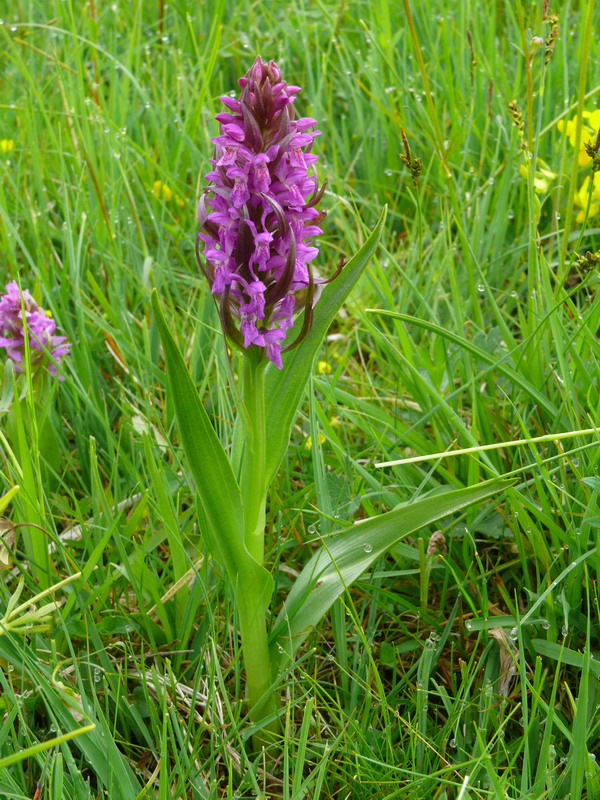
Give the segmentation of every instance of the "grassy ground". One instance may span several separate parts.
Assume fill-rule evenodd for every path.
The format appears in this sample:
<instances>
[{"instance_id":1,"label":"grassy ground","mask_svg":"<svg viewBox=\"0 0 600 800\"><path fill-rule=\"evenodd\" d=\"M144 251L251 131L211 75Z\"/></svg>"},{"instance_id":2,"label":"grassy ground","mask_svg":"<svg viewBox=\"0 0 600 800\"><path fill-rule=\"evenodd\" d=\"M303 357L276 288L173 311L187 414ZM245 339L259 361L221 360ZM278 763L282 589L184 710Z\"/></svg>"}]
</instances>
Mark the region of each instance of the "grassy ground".
<instances>
[{"instance_id":1,"label":"grassy ground","mask_svg":"<svg viewBox=\"0 0 600 800\"><path fill-rule=\"evenodd\" d=\"M555 123L595 107L600 91L599 14L591 1L560 4L559 36L549 64L531 36L549 37L540 2L410 3L366 2L234 3L0 0L0 140L14 140L0 151L0 277L35 287L74 345L64 380L48 400L56 436L52 464L39 462L36 439L20 447L3 424L0 486L22 485L6 513L13 522L37 522L47 533L20 527L0 588L2 612L24 576L22 603L39 592L31 548L54 538L53 583L81 570L84 578L56 593L63 602L45 633L0 635L0 759L0 796L10 798L248 798L549 798L600 798L599 743L598 537L600 488L598 435L575 433L599 425L598 265L578 265L574 254L599 249L600 229L593 213L579 223L578 191L588 173ZM288 81L302 86L301 112L319 119L320 177L328 179L326 232L318 265L325 274L360 244L386 202L390 208L382 247L329 336L310 393L271 497L269 546L280 598L333 519L350 522L395 507L437 487L471 485L487 477L510 474L515 482L500 498L443 522L446 555L426 555L431 529L398 546L346 594L282 678L285 735L276 760L252 756L231 597L218 572L205 562L193 498L185 479L148 295L156 285L221 437L230 441L235 407L215 308L194 259L195 203L211 150L219 94L231 91L257 54L278 60ZM382 469L374 464L454 448L571 432L573 437ZM402 162L401 125L424 168L415 186ZM97 727L66 743L37 747L90 722ZM536 194L533 180L541 157L554 175ZM173 593L175 577L188 569L196 578ZM6 378L1 410L5 420L12 389Z\"/></svg>"}]
</instances>

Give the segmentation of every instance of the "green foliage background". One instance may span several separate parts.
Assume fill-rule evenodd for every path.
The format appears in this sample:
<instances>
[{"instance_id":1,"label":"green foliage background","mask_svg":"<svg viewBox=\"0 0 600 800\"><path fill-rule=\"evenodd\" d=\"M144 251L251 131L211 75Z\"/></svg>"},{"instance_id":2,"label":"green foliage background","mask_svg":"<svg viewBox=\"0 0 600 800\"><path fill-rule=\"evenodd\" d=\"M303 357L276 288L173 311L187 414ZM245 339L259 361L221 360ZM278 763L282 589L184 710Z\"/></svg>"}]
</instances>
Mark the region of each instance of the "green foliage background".
<instances>
[{"instance_id":1,"label":"green foliage background","mask_svg":"<svg viewBox=\"0 0 600 800\"><path fill-rule=\"evenodd\" d=\"M74 345L63 384L53 386L55 458L44 466L2 437L2 487L23 486L7 513L15 521L38 521L58 543L52 558L56 581L80 569L84 578L59 594L65 601L48 633L0 636L0 759L93 721L96 730L0 768L1 796L70 798L425 798L594 798L600 796L598 688L598 434L379 470L374 463L449 449L599 427L598 268L578 266L573 253L598 250L598 218L574 224L574 193L587 173L555 122L574 117L578 100L593 111L600 93L599 13L592 0L558 5L560 35L549 65L530 37L550 35L541 2L411 3L412 31L404 2L237 2L0 2L0 140L14 140L0 152L0 279L19 279L37 293ZM231 92L256 55L277 60L289 82L303 86L298 108L319 120L319 175L330 182L324 201L329 213L317 268L325 275L361 245L386 202L389 216L380 252L327 337L311 391L274 488L269 513L269 544L279 605L296 573L333 526L375 515L443 487L462 488L489 477L511 475L516 483L501 498L445 520L446 556L426 555L432 529L395 548L340 601L281 679L285 700L283 756L270 764L251 757L231 597L202 556L202 515L186 483L149 294L156 285L209 413L224 443L230 443L237 401L212 299L194 260L195 204L209 165L219 94ZM25 575L24 600L38 592L18 535L10 569L2 574L0 610ZM402 127L424 170L415 186L400 159ZM540 157L555 176L538 195L532 181ZM524 119L525 146L507 106L514 99ZM501 682L507 663L517 668L508 689ZM5 414L11 385L6 375L1 412ZM177 592L176 578L192 570Z\"/></svg>"}]
</instances>

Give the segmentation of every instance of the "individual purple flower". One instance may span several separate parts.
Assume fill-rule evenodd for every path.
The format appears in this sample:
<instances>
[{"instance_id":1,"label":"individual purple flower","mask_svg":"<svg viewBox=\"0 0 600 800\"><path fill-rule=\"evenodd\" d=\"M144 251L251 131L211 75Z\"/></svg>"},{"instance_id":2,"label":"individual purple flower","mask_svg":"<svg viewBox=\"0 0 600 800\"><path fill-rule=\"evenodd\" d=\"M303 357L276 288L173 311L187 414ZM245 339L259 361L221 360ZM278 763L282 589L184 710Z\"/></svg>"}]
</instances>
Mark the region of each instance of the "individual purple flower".
<instances>
[{"instance_id":1,"label":"individual purple flower","mask_svg":"<svg viewBox=\"0 0 600 800\"><path fill-rule=\"evenodd\" d=\"M46 365L49 372L64 381L64 376L58 373L57 366L70 351L71 346L66 337L55 335L56 323L49 313L40 308L27 289L21 291L15 281L6 284L6 293L0 296L0 345L15 364L16 371L24 372L25 328L28 336L32 368L44 362L49 354L52 360Z\"/></svg>"},{"instance_id":2,"label":"individual purple flower","mask_svg":"<svg viewBox=\"0 0 600 800\"><path fill-rule=\"evenodd\" d=\"M205 176L210 182L198 205L199 230L196 248L199 263L219 304L221 320L225 334L240 349L258 347L278 368L282 366L281 353L299 343L309 330L318 286L326 281L313 277L310 264L319 252L312 240L323 232L319 226L326 214L316 208L326 186L319 187L314 169L317 157L310 152L314 139L320 132L313 129L317 121L311 118L295 118L294 100L299 88L282 81L281 71L273 61L265 63L258 57L248 73L237 81L242 89L239 99L226 96L221 99L227 110L216 115L221 133L212 140L215 145L212 170ZM305 311L302 329L291 344L284 341L297 313L303 307Z\"/></svg>"}]
</instances>

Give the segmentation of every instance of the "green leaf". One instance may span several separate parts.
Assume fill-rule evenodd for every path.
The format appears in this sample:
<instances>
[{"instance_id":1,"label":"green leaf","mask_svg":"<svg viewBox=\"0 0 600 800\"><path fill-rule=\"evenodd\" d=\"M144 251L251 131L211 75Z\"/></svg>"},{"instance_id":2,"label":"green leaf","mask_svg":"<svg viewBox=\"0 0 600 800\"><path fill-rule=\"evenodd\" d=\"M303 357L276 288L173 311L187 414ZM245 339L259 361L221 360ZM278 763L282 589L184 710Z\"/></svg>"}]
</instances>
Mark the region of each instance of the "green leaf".
<instances>
[{"instance_id":1,"label":"green leaf","mask_svg":"<svg viewBox=\"0 0 600 800\"><path fill-rule=\"evenodd\" d=\"M25 749L20 750L4 758L0 759L0 770L26 759L30 758L46 750L51 749L76 737L91 732L96 728L95 724L90 724L36 744Z\"/></svg>"},{"instance_id":2,"label":"green leaf","mask_svg":"<svg viewBox=\"0 0 600 800\"><path fill-rule=\"evenodd\" d=\"M528 394L553 417L558 419L560 415L556 406L552 404L548 397L537 389L534 384L529 381L509 365L504 363L494 354L489 353L454 332L441 327L432 322L394 311L379 309L370 309L373 313L394 318L398 320L427 330L453 342L490 365L506 376Z\"/></svg>"},{"instance_id":3,"label":"green leaf","mask_svg":"<svg viewBox=\"0 0 600 800\"><path fill-rule=\"evenodd\" d=\"M558 643L540 639L532 639L531 644L535 652L550 659L582 669L584 667L586 658L584 654L573 650ZM590 660L589 667L591 672L600 678L600 664L597 660L597 654L594 659Z\"/></svg>"},{"instance_id":4,"label":"green leaf","mask_svg":"<svg viewBox=\"0 0 600 800\"><path fill-rule=\"evenodd\" d=\"M235 590L240 588L244 596L237 601L244 602L249 595L255 605L260 601L261 611L267 607L272 591L272 579L269 573L252 558L244 544L243 511L240 490L223 447L200 400L198 393L178 347L164 319L156 290L152 292L152 304L163 347L177 421L183 446L206 517L209 528L203 532L211 555L224 565Z\"/></svg>"},{"instance_id":5,"label":"green leaf","mask_svg":"<svg viewBox=\"0 0 600 800\"><path fill-rule=\"evenodd\" d=\"M267 453L266 476L268 486L276 473L288 447L290 431L297 414L312 368L315 357L330 326L378 245L386 216L387 207L385 207L376 226L360 249L346 265L340 275L331 283L326 285L320 298L315 307L312 327L302 342L283 356L283 367L280 371L271 365L265 377L267 433Z\"/></svg>"},{"instance_id":6,"label":"green leaf","mask_svg":"<svg viewBox=\"0 0 600 800\"><path fill-rule=\"evenodd\" d=\"M270 637L273 659L282 663L286 652L290 658L298 646L318 623L338 597L383 554L404 537L475 502L479 502L509 486L509 482L495 479L475 486L433 495L361 523L332 535L313 556L297 578L282 608Z\"/></svg>"},{"instance_id":7,"label":"green leaf","mask_svg":"<svg viewBox=\"0 0 600 800\"><path fill-rule=\"evenodd\" d=\"M2 514L5 510L13 498L19 490L20 486L13 486L10 490L1 497L0 498L0 514Z\"/></svg>"},{"instance_id":8,"label":"green leaf","mask_svg":"<svg viewBox=\"0 0 600 800\"><path fill-rule=\"evenodd\" d=\"M177 345L167 325L159 303L157 292L153 289L152 304L164 352L168 375L171 387L175 412L183 446L208 523L214 536L209 546L217 551L211 554L224 564L231 574L235 576L238 556L243 547L243 512L240 490L223 447L201 402L196 388Z\"/></svg>"},{"instance_id":9,"label":"green leaf","mask_svg":"<svg viewBox=\"0 0 600 800\"><path fill-rule=\"evenodd\" d=\"M592 476L593 477L584 477L580 480L587 485L593 490L600 493L600 478Z\"/></svg>"}]
</instances>

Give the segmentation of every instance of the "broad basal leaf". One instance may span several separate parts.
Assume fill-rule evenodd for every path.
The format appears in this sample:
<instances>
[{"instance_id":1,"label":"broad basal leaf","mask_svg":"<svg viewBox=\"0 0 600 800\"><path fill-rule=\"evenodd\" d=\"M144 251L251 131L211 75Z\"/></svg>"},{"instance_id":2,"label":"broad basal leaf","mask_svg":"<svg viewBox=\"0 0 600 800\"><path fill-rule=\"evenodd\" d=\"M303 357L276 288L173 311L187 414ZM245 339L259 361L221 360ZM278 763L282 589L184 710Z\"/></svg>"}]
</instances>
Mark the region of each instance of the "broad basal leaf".
<instances>
[{"instance_id":1,"label":"broad basal leaf","mask_svg":"<svg viewBox=\"0 0 600 800\"><path fill-rule=\"evenodd\" d=\"M268 572L253 560L244 544L243 525L243 511L240 490L223 447L202 404L195 386L177 345L169 330L161 310L157 294L155 289L152 294L152 304L164 351L177 421L183 446L206 517L209 528L204 534L211 554L225 566L233 586L248 586L248 582L262 586L263 611L271 596L272 579Z\"/></svg>"},{"instance_id":2,"label":"broad basal leaf","mask_svg":"<svg viewBox=\"0 0 600 800\"><path fill-rule=\"evenodd\" d=\"M281 662L292 655L299 645L319 622L337 598L383 554L404 537L475 502L481 501L509 486L509 481L493 480L475 486L426 497L403 507L331 535L306 565L296 580L279 615L270 638L273 660Z\"/></svg>"}]
</instances>

